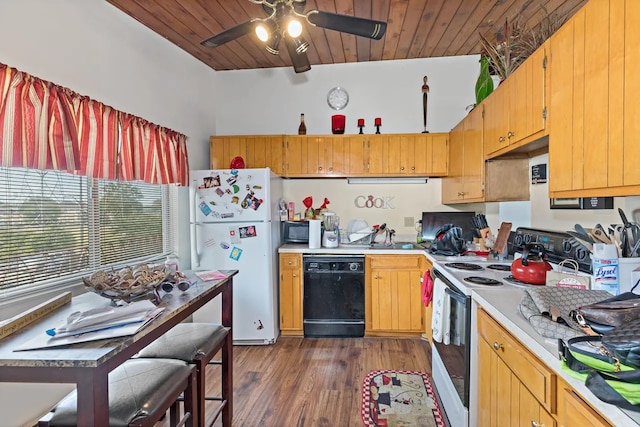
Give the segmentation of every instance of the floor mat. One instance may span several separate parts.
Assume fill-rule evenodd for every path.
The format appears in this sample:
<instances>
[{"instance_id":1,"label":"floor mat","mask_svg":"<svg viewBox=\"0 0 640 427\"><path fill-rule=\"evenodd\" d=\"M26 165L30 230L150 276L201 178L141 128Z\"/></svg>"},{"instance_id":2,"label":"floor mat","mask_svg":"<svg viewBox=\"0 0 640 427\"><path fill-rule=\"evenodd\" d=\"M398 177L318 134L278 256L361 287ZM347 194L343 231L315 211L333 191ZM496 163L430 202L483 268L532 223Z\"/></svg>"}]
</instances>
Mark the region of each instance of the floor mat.
<instances>
[{"instance_id":1,"label":"floor mat","mask_svg":"<svg viewBox=\"0 0 640 427\"><path fill-rule=\"evenodd\" d=\"M383 370L369 372L364 379L362 384L361 415L364 426L389 427L398 426L443 427L444 423L441 409L434 395L434 390L430 376L426 373L414 371Z\"/></svg>"}]
</instances>

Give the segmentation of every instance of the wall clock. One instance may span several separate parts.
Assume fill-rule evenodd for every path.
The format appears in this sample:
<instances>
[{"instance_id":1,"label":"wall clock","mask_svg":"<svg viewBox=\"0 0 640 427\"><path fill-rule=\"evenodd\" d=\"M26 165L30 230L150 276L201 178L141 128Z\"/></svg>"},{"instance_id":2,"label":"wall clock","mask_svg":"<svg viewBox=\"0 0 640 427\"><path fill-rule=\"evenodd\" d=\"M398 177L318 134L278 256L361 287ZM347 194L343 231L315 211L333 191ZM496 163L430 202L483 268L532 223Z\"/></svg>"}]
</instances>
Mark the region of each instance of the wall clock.
<instances>
[{"instance_id":1,"label":"wall clock","mask_svg":"<svg viewBox=\"0 0 640 427\"><path fill-rule=\"evenodd\" d=\"M335 87L328 92L327 99L328 104L332 109L336 110L340 110L346 107L349 101L349 97L347 91L343 88L339 87Z\"/></svg>"}]
</instances>

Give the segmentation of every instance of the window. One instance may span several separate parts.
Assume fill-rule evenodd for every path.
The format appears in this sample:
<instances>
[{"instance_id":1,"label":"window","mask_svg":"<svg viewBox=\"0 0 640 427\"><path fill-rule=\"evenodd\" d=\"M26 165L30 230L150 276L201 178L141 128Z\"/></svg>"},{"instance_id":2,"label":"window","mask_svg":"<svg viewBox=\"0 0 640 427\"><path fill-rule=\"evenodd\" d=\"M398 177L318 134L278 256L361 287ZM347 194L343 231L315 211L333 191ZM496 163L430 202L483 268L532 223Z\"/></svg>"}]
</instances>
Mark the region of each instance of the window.
<instances>
[{"instance_id":1,"label":"window","mask_svg":"<svg viewBox=\"0 0 640 427\"><path fill-rule=\"evenodd\" d=\"M0 168L0 298L11 292L52 285L54 283L89 275L99 269L113 268L153 259L160 259L172 250L173 244L171 206L173 198L170 186L131 182L97 180L58 171L12 168Z\"/></svg>"}]
</instances>

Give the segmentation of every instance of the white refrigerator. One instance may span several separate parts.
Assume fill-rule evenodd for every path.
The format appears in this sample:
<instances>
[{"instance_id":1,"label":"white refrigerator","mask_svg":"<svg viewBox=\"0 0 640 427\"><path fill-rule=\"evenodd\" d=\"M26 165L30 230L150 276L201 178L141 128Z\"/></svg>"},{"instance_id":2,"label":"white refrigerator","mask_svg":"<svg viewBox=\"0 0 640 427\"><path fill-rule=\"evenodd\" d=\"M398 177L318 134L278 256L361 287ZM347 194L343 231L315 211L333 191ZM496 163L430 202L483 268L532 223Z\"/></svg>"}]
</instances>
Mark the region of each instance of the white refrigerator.
<instances>
[{"instance_id":1,"label":"white refrigerator","mask_svg":"<svg viewBox=\"0 0 640 427\"><path fill-rule=\"evenodd\" d=\"M223 270L234 269L240 271L233 279L233 322L232 335L234 344L257 345L275 343L279 333L278 294L278 263L277 252L281 239L279 207L283 191L282 179L267 168L259 169L215 170L200 170L190 171L190 194L191 208L190 213L192 270ZM218 297L194 314L194 321L221 322L221 298Z\"/></svg>"}]
</instances>

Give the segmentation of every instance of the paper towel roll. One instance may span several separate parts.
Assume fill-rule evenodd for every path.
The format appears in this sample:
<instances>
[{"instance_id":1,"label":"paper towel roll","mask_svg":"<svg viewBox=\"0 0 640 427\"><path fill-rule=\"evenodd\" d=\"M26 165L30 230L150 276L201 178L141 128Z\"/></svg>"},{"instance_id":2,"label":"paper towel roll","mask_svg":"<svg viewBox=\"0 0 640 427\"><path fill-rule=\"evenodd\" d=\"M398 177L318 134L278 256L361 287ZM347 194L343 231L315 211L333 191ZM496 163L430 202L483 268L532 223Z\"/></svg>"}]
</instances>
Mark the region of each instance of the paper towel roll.
<instances>
[{"instance_id":1,"label":"paper towel roll","mask_svg":"<svg viewBox=\"0 0 640 427\"><path fill-rule=\"evenodd\" d=\"M321 220L309 220L309 249L317 249L321 247Z\"/></svg>"}]
</instances>

